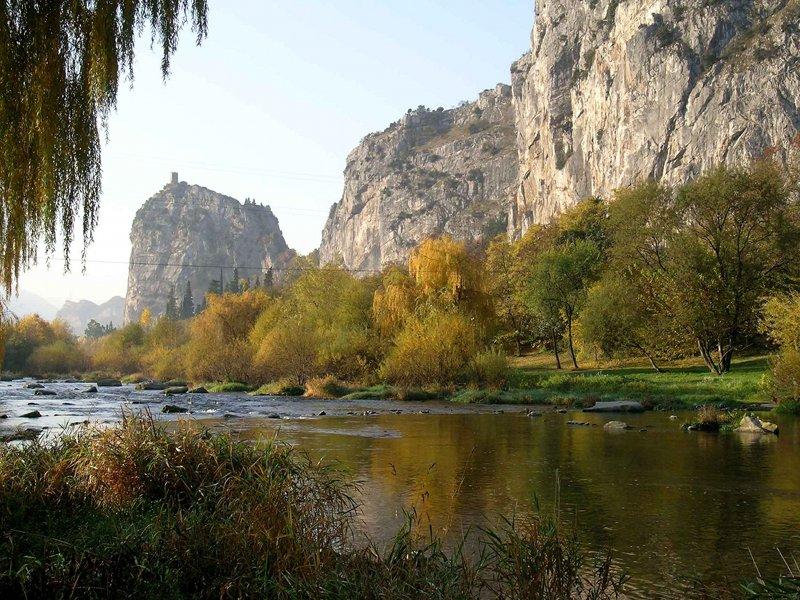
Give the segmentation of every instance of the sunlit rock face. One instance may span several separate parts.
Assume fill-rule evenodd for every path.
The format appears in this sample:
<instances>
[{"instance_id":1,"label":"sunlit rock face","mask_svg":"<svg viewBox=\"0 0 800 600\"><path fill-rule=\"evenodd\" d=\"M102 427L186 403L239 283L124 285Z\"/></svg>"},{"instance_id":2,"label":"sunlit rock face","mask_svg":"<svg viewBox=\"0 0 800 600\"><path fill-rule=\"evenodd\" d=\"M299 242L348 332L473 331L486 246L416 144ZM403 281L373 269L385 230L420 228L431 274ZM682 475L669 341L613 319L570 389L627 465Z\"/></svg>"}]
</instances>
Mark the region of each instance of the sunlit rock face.
<instances>
[{"instance_id":1,"label":"sunlit rock face","mask_svg":"<svg viewBox=\"0 0 800 600\"><path fill-rule=\"evenodd\" d=\"M164 313L170 289L173 285L179 302L187 281L191 282L195 303L201 302L212 281L222 276L225 283L232 279L233 267L237 267L239 277L253 279L264 274L270 267L283 268L293 256L284 239L277 219L269 207L247 201L243 204L235 199L200 186L177 181L176 175L173 180L143 205L136 214L130 235L132 246L125 310L125 322L136 321L146 307L155 316Z\"/></svg>"},{"instance_id":2,"label":"sunlit rock face","mask_svg":"<svg viewBox=\"0 0 800 600\"><path fill-rule=\"evenodd\" d=\"M449 110L420 108L409 112L385 131L368 135L348 157L342 199L332 207L322 235L320 258L322 263L341 261L346 267L366 273L392 263L405 262L411 250L425 238L446 234L471 243L480 243L507 230L507 218L518 180L516 138L510 86L499 85L494 89L483 92L477 101Z\"/></svg>"},{"instance_id":3,"label":"sunlit rock face","mask_svg":"<svg viewBox=\"0 0 800 600\"><path fill-rule=\"evenodd\" d=\"M511 236L520 235L531 223L543 222L587 195L609 196L615 188L649 177L672 183L680 183L719 163L742 163L777 147L779 156L800 127L800 0L537 0L531 51L512 66L513 103L515 109L520 182L508 221Z\"/></svg>"}]
</instances>

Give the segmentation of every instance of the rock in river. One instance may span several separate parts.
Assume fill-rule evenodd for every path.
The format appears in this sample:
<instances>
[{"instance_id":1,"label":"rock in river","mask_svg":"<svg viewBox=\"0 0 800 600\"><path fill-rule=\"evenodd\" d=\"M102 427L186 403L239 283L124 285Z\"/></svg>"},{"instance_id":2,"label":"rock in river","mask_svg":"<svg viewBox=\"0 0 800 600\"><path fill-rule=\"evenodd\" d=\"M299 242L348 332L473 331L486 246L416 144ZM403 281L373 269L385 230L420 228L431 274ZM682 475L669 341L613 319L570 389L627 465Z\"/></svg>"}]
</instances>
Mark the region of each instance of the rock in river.
<instances>
[{"instance_id":1,"label":"rock in river","mask_svg":"<svg viewBox=\"0 0 800 600\"><path fill-rule=\"evenodd\" d=\"M596 403L594 406L583 409L583 412L596 412L600 413L607 412L614 412L633 413L644 412L644 407L639 402L631 401L602 401Z\"/></svg>"},{"instance_id":2,"label":"rock in river","mask_svg":"<svg viewBox=\"0 0 800 600\"><path fill-rule=\"evenodd\" d=\"M768 433L777 435L779 432L777 425L766 421L761 421L757 416L747 415L742 418L736 431L743 433L753 433L764 434Z\"/></svg>"},{"instance_id":3,"label":"rock in river","mask_svg":"<svg viewBox=\"0 0 800 600\"><path fill-rule=\"evenodd\" d=\"M189 390L190 395L191 394L207 394L208 390L204 387L200 386Z\"/></svg>"},{"instance_id":4,"label":"rock in river","mask_svg":"<svg viewBox=\"0 0 800 600\"><path fill-rule=\"evenodd\" d=\"M611 421L604 424L604 429L608 431L624 431L632 428L626 423L621 421Z\"/></svg>"},{"instance_id":5,"label":"rock in river","mask_svg":"<svg viewBox=\"0 0 800 600\"><path fill-rule=\"evenodd\" d=\"M99 379L96 383L97 387L121 387L122 385L121 381L116 379L108 378L103 379Z\"/></svg>"},{"instance_id":6,"label":"rock in river","mask_svg":"<svg viewBox=\"0 0 800 600\"><path fill-rule=\"evenodd\" d=\"M91 386L85 390L84 393L94 394L99 392L96 386Z\"/></svg>"},{"instance_id":7,"label":"rock in river","mask_svg":"<svg viewBox=\"0 0 800 600\"><path fill-rule=\"evenodd\" d=\"M35 410L30 412L20 415L21 418L39 418L43 415L37 410Z\"/></svg>"},{"instance_id":8,"label":"rock in river","mask_svg":"<svg viewBox=\"0 0 800 600\"><path fill-rule=\"evenodd\" d=\"M43 389L44 385L40 383L29 383L25 385L26 390L27 389L32 389L34 390L39 389Z\"/></svg>"},{"instance_id":9,"label":"rock in river","mask_svg":"<svg viewBox=\"0 0 800 600\"><path fill-rule=\"evenodd\" d=\"M186 394L188 391L188 387L184 386L175 386L167 388L163 391L166 396L179 395Z\"/></svg>"},{"instance_id":10,"label":"rock in river","mask_svg":"<svg viewBox=\"0 0 800 600\"><path fill-rule=\"evenodd\" d=\"M173 405L165 405L162 409L162 413L172 414L185 413L189 412L187 408L180 407Z\"/></svg>"},{"instance_id":11,"label":"rock in river","mask_svg":"<svg viewBox=\"0 0 800 600\"><path fill-rule=\"evenodd\" d=\"M142 391L161 391L166 390L169 386L164 383L156 381L149 381L145 382L142 382L136 385L135 389Z\"/></svg>"},{"instance_id":12,"label":"rock in river","mask_svg":"<svg viewBox=\"0 0 800 600\"><path fill-rule=\"evenodd\" d=\"M52 390L42 389L37 389L34 391L34 395L39 396L54 396L58 393Z\"/></svg>"}]
</instances>

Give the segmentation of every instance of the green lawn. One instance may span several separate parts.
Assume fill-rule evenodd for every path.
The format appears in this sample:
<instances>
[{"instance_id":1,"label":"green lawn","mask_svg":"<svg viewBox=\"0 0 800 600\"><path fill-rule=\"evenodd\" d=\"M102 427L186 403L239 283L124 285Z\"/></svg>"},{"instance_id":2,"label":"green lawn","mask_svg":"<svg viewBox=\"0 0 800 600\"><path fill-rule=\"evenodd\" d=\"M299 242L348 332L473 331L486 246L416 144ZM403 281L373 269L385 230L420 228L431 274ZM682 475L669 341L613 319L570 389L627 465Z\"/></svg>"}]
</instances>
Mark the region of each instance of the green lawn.
<instances>
[{"instance_id":1,"label":"green lawn","mask_svg":"<svg viewBox=\"0 0 800 600\"><path fill-rule=\"evenodd\" d=\"M688 363L663 367L662 374L642 366L614 366L576 371L566 370L560 371L544 366L542 357L528 357L516 360L508 391L499 392L468 390L455 395L454 400L464 402L543 403L570 406L588 401L609 400L634 400L668 408L691 408L703 404L725 404L729 406L767 401L759 385L768 368L768 358L762 356L736 359L731 373L720 376L711 375L704 366Z\"/></svg>"}]
</instances>

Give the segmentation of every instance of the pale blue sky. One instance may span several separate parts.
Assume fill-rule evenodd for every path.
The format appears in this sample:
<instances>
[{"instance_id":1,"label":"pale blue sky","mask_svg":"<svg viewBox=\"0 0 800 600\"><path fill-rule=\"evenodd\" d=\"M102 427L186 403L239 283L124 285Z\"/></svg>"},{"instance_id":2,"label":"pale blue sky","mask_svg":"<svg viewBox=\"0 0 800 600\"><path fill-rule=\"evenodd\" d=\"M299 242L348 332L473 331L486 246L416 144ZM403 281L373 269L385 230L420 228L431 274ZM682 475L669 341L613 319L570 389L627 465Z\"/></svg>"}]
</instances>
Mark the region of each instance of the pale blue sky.
<instances>
[{"instance_id":1,"label":"pale blue sky","mask_svg":"<svg viewBox=\"0 0 800 600\"><path fill-rule=\"evenodd\" d=\"M21 287L60 305L65 299L103 301L116 294L126 294L127 265L90 262L99 260L127 262L130 250L129 229L137 208L167 182L171 170L179 170L180 178L238 198L252 197L273 207L289 245L304 253L316 248L329 206L340 198L346 155L366 133L383 129L409 109L418 105L450 107L500 82L509 82L509 67L528 47L533 18L533 0L330 0L210 0L209 37L197 48L186 34L174 59L171 78L163 84L159 71L159 58L146 43L140 44L134 87L122 91L117 112L110 119L109 141L104 150L103 200L94 244L89 249L85 275L76 262L71 275L63 275L61 261L38 266L21 278Z\"/></svg>"}]
</instances>

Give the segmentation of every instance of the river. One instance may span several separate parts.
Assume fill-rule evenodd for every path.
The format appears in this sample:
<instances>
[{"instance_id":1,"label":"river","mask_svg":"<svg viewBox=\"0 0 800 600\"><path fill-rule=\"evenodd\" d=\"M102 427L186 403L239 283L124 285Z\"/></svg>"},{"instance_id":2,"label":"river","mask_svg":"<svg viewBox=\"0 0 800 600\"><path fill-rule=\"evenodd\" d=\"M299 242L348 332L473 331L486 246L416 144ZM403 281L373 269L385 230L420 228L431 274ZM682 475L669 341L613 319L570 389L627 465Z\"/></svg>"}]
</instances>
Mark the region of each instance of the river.
<instances>
[{"instance_id":1,"label":"river","mask_svg":"<svg viewBox=\"0 0 800 600\"><path fill-rule=\"evenodd\" d=\"M778 417L780 436L689 433L679 427L686 414L675 420L667 413L650 412L639 415L562 414L542 408L542 416L528 417L523 407L459 406L439 402L401 403L386 401L319 401L279 398L251 398L241 393L171 398L169 402L191 409L190 415L161 415L164 396L154 392L135 392L132 387L102 388L99 394L85 394L86 384L47 383L57 396L35 396L18 381L0 385L0 432L28 426L55 431L89 420L109 423L119 419L122 410L150 409L159 419L198 418L211 428L231 430L248 439L263 440L279 437L326 461L336 461L361 483L364 527L376 542L383 545L404 521L403 510L414 509L420 520L448 539L455 539L472 526L489 524L502 515L529 514L537 498L542 511L552 512L558 493L562 518L576 526L585 545L596 551L612 547L615 567L630 574L630 597L686 597L699 592L697 582L714 585L736 582L757 575L750 552L762 573L773 575L787 571L777 550L781 550L794 569L793 556L800 562L800 418ZM607 432L601 425L612 419L624 419L633 429L622 432ZM38 419L20 419L19 414L36 409L43 415ZM567 421L582 421L590 425L570 425Z\"/></svg>"}]
</instances>

